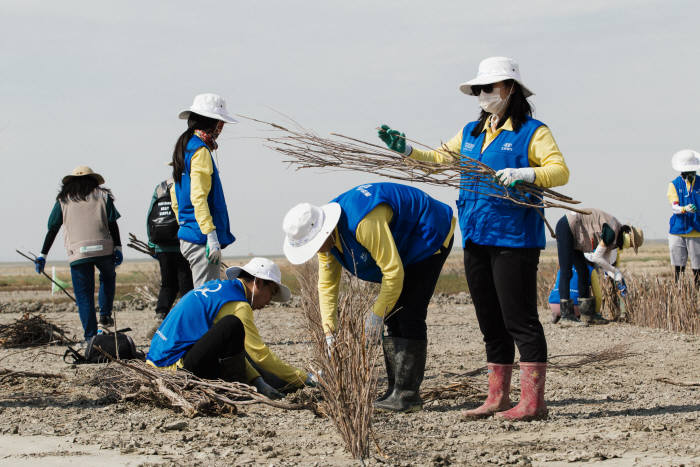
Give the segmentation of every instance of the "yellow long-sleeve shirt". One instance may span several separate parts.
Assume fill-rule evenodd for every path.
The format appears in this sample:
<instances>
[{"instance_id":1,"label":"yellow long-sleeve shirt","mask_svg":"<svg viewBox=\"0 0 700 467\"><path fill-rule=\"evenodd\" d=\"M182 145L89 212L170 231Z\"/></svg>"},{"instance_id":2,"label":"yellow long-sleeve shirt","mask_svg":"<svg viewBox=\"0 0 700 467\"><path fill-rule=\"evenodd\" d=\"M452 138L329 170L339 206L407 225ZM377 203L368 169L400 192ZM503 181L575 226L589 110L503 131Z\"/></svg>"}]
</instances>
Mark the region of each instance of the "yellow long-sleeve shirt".
<instances>
[{"instance_id":1,"label":"yellow long-sleeve shirt","mask_svg":"<svg viewBox=\"0 0 700 467\"><path fill-rule=\"evenodd\" d=\"M358 242L367 249L382 273L382 279L378 296L373 306L373 312L378 316L383 317L392 310L400 295L403 287L404 267L389 226L394 213L388 204L380 204L367 214L358 224L355 235ZM318 253L319 267L319 280L318 284L319 298L323 326L326 333L333 333L337 327L337 307L338 293L342 270L342 266L331 253ZM443 245L447 247L453 235L456 221L453 216L450 230ZM340 239L336 229L335 236L336 240L335 246L339 251L343 251Z\"/></svg>"},{"instance_id":2,"label":"yellow long-sleeve shirt","mask_svg":"<svg viewBox=\"0 0 700 467\"><path fill-rule=\"evenodd\" d=\"M207 198L211 189L213 169L213 162L210 151L206 147L202 147L194 153L191 159L190 168L190 199L193 205L195 218L202 233L205 235L216 229L209 209ZM178 205L175 193L175 186L174 183L170 190L171 202L171 206L176 217L178 217Z\"/></svg>"},{"instance_id":3,"label":"yellow long-sleeve shirt","mask_svg":"<svg viewBox=\"0 0 700 467\"><path fill-rule=\"evenodd\" d=\"M528 147L528 160L535 173L535 184L542 187L547 188L563 185L567 183L569 178L569 170L549 128L541 125L534 133ZM449 152L438 151L424 151L414 147L409 157L418 160L439 163L451 161L453 157L450 153L460 154L463 132L461 131L444 145ZM495 131L491 130L490 125L486 124L484 129L486 133L481 151L482 153L496 138L503 131L513 131L512 121L509 117L504 124Z\"/></svg>"},{"instance_id":4,"label":"yellow long-sleeve shirt","mask_svg":"<svg viewBox=\"0 0 700 467\"><path fill-rule=\"evenodd\" d=\"M667 193L667 197L671 205L679 203L679 197L676 189L673 183L669 183ZM700 237L700 232L693 229L692 231L686 234L677 235L683 237ZM693 188L694 180L692 184L685 180L688 191L689 193Z\"/></svg>"}]
</instances>

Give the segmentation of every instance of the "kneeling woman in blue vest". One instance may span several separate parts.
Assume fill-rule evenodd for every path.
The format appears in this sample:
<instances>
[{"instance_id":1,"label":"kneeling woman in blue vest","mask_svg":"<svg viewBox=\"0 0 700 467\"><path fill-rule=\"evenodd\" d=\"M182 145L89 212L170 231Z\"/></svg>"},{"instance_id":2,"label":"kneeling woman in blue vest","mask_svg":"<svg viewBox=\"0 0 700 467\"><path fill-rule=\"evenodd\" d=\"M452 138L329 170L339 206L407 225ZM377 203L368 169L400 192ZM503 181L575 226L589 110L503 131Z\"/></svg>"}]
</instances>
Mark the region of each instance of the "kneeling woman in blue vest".
<instances>
[{"instance_id":1,"label":"kneeling woman in blue vest","mask_svg":"<svg viewBox=\"0 0 700 467\"><path fill-rule=\"evenodd\" d=\"M415 188L393 183L375 183L358 186L340 195L324 206L318 207L303 202L288 211L283 223L285 234L284 252L292 264L302 264L318 253L319 267L319 298L323 325L330 346L337 327L337 302L342 267L362 280L381 283L380 291L366 324L367 333L378 338L386 323L388 335L382 340L388 379L388 391L374 404L377 409L396 411L414 411L423 408L419 390L424 374L427 345L426 321L427 309L442 267L452 247L455 222L451 208Z\"/></svg>"},{"instance_id":2,"label":"kneeling woman in blue vest","mask_svg":"<svg viewBox=\"0 0 700 467\"><path fill-rule=\"evenodd\" d=\"M544 223L536 209L519 206L507 200L491 196L490 189L465 176L457 202L460 227L462 234L466 278L485 343L489 375L489 393L485 403L477 409L463 412L465 418L487 417L499 411L499 417L514 420L522 420L545 417L547 413L544 397L547 346L543 328L538 318L536 281L540 250L545 247ZM462 93L478 97L481 111L478 119L468 124L446 144L447 151L423 151L407 145L404 135L383 125L378 135L389 148L418 160L440 163L452 162L454 154L478 160L495 170L502 184L510 188L523 181L533 183L541 187L551 187L566 184L570 173L548 127L531 117L532 111L527 98L533 94L522 82L517 62L505 57L490 57L480 63L477 77L460 85ZM521 384L521 399L516 407L510 409L509 389L516 344L520 354Z\"/></svg>"},{"instance_id":3,"label":"kneeling woman in blue vest","mask_svg":"<svg viewBox=\"0 0 700 467\"><path fill-rule=\"evenodd\" d=\"M253 309L261 309L272 301L285 302L291 297L289 289L281 283L281 274L278 266L266 258L255 258L243 267L232 267L226 270L227 280L210 281L186 294L170 312L153 336L146 360L154 366L171 370L182 368L202 378L252 383L262 393L269 397L282 397L281 393L267 383L265 379L277 381L280 389L294 388L313 383L311 376L279 359L264 343L253 321ZM261 377L261 371L267 378Z\"/></svg>"}]
</instances>

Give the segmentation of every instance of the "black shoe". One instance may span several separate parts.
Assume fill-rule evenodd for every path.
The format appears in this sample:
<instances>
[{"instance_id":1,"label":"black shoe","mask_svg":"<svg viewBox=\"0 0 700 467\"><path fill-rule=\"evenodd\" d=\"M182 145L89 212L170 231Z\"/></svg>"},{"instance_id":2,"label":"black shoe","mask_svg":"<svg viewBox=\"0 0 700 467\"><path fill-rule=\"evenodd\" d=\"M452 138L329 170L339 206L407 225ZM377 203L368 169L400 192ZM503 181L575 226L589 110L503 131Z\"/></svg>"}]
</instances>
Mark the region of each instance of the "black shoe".
<instances>
[{"instance_id":1,"label":"black shoe","mask_svg":"<svg viewBox=\"0 0 700 467\"><path fill-rule=\"evenodd\" d=\"M419 393L419 389L423 379L426 361L427 341L390 337L393 341L395 353L395 377L394 388L391 394L383 400L373 404L377 410L400 412L412 412L421 410L423 403Z\"/></svg>"},{"instance_id":2,"label":"black shoe","mask_svg":"<svg viewBox=\"0 0 700 467\"><path fill-rule=\"evenodd\" d=\"M385 363L387 374L387 383L388 387L386 392L374 402L379 402L384 400L394 391L395 375L395 351L394 340L389 337L385 337L382 341Z\"/></svg>"},{"instance_id":3,"label":"black shoe","mask_svg":"<svg viewBox=\"0 0 700 467\"><path fill-rule=\"evenodd\" d=\"M113 318L109 315L100 315L99 320L99 324L103 326L113 326L114 322Z\"/></svg>"}]
</instances>

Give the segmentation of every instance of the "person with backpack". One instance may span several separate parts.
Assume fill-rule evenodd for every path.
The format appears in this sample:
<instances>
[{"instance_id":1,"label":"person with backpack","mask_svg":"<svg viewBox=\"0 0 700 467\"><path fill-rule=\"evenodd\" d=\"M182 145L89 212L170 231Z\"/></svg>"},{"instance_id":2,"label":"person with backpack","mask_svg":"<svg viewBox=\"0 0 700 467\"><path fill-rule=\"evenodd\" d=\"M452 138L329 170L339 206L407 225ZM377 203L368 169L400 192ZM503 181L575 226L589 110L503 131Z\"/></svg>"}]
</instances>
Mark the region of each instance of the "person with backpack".
<instances>
[{"instance_id":1,"label":"person with backpack","mask_svg":"<svg viewBox=\"0 0 700 467\"><path fill-rule=\"evenodd\" d=\"M155 187L147 215L147 227L148 245L154 252L154 257L158 260L161 277L161 282L155 312L156 318L162 320L168 313L178 295L182 296L193 288L193 280L189 264L180 251L179 241L177 236L179 227L172 206L170 191L173 185L173 179L171 178L162 182Z\"/></svg>"},{"instance_id":2,"label":"person with backpack","mask_svg":"<svg viewBox=\"0 0 700 467\"><path fill-rule=\"evenodd\" d=\"M225 123L237 123L235 119L228 114L224 98L215 94L206 93L195 96L192 107L179 113L179 119L187 119L188 128L181 134L175 145L172 160L174 185L171 191L173 208L179 224L178 236L182 254L189 262L193 278L193 285L197 287L208 281L220 278L221 250L235 241L235 236L231 233L227 208L219 172L211 153L218 148L217 139L221 132Z\"/></svg>"},{"instance_id":3,"label":"person with backpack","mask_svg":"<svg viewBox=\"0 0 700 467\"><path fill-rule=\"evenodd\" d=\"M227 279L210 281L186 294L169 313L154 334L146 361L153 366L169 370L184 369L201 378L244 382L254 385L260 393L272 398L284 397L282 393L265 380L269 379L283 381L279 389L315 384L312 376L284 362L267 348L258 333L253 321L253 310L261 309L271 302L287 302L291 297L291 292L281 281L280 268L267 258L254 258L243 267L231 267L226 270Z\"/></svg>"},{"instance_id":4,"label":"person with backpack","mask_svg":"<svg viewBox=\"0 0 700 467\"><path fill-rule=\"evenodd\" d=\"M79 166L62 179L62 186L48 220L48 230L40 254L35 261L36 273L41 274L44 270L48 253L61 227L64 226L64 242L70 264L72 282L80 318L84 331L85 343L98 332L94 296L95 283L94 279L95 268L99 269L99 289L98 300L100 311L99 324L112 327L114 321L111 315L116 285L116 275L115 268L121 264L123 260L119 230L117 223L120 215L114 205L114 198L110 190L101 186L104 182L104 178L87 166Z\"/></svg>"}]
</instances>

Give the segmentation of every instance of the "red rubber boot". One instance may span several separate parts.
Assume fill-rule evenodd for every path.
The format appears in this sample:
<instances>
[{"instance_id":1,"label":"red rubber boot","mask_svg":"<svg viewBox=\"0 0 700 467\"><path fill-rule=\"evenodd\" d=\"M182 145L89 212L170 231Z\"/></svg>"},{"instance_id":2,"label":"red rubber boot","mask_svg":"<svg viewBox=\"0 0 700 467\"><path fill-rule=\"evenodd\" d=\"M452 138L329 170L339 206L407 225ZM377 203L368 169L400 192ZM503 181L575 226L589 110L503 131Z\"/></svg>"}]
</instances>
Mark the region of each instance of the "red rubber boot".
<instances>
[{"instance_id":1,"label":"red rubber boot","mask_svg":"<svg viewBox=\"0 0 700 467\"><path fill-rule=\"evenodd\" d=\"M519 403L511 409L503 412L496 413L494 417L513 421L525 421L543 419L547 418L548 412L544 399L544 394L546 374L546 363L534 362L520 362L520 375L521 395Z\"/></svg>"},{"instance_id":2,"label":"red rubber boot","mask_svg":"<svg viewBox=\"0 0 700 467\"><path fill-rule=\"evenodd\" d=\"M513 364L500 364L488 363L488 377L489 387L487 399L481 406L475 409L462 411L461 416L463 420L472 420L486 418L499 411L506 410L512 405L509 396L512 371Z\"/></svg>"}]
</instances>

